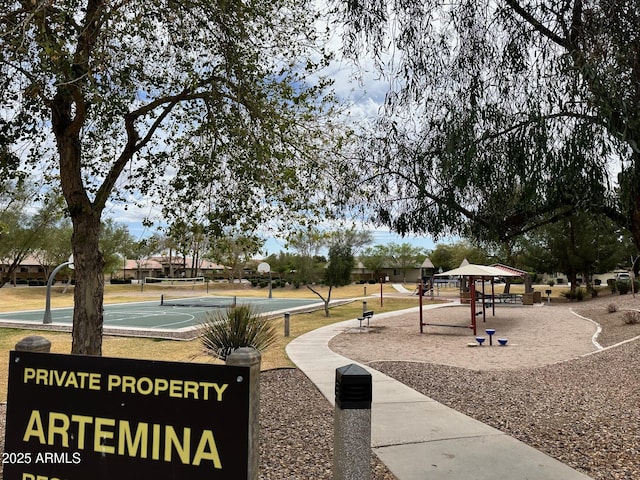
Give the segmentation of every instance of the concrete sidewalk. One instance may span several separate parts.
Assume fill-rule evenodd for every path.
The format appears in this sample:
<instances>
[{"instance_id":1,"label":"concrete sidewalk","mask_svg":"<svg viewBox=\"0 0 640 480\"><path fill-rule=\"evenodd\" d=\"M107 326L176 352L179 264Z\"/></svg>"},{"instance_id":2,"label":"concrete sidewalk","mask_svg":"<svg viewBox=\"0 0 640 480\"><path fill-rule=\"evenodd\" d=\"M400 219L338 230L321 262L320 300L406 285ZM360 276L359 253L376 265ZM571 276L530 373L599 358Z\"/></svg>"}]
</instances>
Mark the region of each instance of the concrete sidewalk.
<instances>
[{"instance_id":1,"label":"concrete sidewalk","mask_svg":"<svg viewBox=\"0 0 640 480\"><path fill-rule=\"evenodd\" d=\"M372 450L399 480L586 480L590 478L541 452L493 428L440 404L397 381L361 364L372 375L373 387L372 420ZM355 362L330 350L328 344L332 338L349 328L357 327L359 323L355 319L325 327L301 336L290 343L286 350L291 359L319 389L331 403L335 405L335 372L338 368ZM400 312L376 315L376 319L394 317Z\"/></svg>"}]
</instances>

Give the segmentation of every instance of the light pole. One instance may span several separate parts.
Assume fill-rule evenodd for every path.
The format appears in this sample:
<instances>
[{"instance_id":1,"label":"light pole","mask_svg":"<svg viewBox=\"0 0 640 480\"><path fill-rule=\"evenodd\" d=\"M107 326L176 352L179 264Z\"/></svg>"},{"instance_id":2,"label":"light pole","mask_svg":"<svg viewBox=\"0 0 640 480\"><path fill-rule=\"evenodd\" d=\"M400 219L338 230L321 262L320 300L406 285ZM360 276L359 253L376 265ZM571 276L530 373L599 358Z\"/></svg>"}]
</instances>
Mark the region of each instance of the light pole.
<instances>
[{"instance_id":1,"label":"light pole","mask_svg":"<svg viewBox=\"0 0 640 480\"><path fill-rule=\"evenodd\" d=\"M68 266L73 270L73 255L71 255L68 261L63 263L56 267L50 275L47 282L46 303L44 316L43 320L43 324L51 324L52 322L50 299L51 287L54 281L55 281L55 277L60 270L66 266Z\"/></svg>"}]
</instances>

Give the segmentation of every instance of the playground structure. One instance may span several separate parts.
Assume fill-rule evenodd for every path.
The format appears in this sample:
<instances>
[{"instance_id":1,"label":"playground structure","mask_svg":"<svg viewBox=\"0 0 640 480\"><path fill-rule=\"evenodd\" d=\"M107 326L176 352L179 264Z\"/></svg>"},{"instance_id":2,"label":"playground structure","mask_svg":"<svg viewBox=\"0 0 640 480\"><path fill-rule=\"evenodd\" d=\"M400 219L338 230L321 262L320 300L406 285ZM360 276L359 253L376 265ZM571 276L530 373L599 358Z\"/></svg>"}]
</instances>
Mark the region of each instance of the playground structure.
<instances>
[{"instance_id":1,"label":"playground structure","mask_svg":"<svg viewBox=\"0 0 640 480\"><path fill-rule=\"evenodd\" d=\"M471 321L469 325L453 325L425 323L423 320L422 296L423 298L422 285L419 286L420 308L420 333L424 333L423 327L429 325L434 326L458 328L468 328L472 330L475 337L477 334L477 316L482 315L484 323L486 320L486 311L487 307L492 308L492 316L495 316L495 304L498 299L505 300L515 298L511 295L501 297L496 295L494 282L496 278L509 277L519 277L523 274L507 267L496 267L470 264L466 264L458 268L445 272L434 275L434 277L454 276L461 277L463 286L468 284L469 292L470 315ZM490 282L491 292L488 296L485 288L488 279ZM476 280L480 280L482 285L480 293L476 290ZM478 310L478 302L480 305L481 310Z\"/></svg>"}]
</instances>

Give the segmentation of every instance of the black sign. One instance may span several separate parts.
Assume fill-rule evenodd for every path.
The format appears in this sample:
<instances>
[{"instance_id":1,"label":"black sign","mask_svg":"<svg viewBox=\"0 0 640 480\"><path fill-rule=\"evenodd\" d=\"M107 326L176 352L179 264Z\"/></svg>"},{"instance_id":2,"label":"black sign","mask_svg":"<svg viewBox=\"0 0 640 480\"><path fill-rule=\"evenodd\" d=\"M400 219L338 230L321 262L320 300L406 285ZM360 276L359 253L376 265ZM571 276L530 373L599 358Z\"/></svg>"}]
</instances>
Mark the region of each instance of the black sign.
<instances>
[{"instance_id":1,"label":"black sign","mask_svg":"<svg viewBox=\"0 0 640 480\"><path fill-rule=\"evenodd\" d=\"M3 459L5 480L72 480L101 479L118 480L147 478L156 480L247 479L248 451L249 367L238 367L50 354L12 351L10 357L5 448Z\"/></svg>"}]
</instances>

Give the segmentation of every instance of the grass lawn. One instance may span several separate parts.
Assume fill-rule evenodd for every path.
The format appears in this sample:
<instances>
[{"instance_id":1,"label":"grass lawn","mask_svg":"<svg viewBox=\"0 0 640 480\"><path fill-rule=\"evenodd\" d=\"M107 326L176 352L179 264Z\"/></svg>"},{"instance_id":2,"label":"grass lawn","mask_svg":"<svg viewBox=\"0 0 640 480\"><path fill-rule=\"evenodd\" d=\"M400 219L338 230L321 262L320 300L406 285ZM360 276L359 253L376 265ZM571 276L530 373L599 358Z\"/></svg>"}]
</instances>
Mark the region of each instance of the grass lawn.
<instances>
[{"instance_id":1,"label":"grass lawn","mask_svg":"<svg viewBox=\"0 0 640 480\"><path fill-rule=\"evenodd\" d=\"M103 355L111 357L189 362L216 363L215 359L204 354L198 340L182 341L106 336L103 340ZM284 350L289 341L307 332L332 323L358 317L362 311L362 298L351 303L332 308L330 317L326 318L322 310L307 314L292 315L290 323L290 337L284 338L283 318L273 320L276 329L280 334L276 344L263 354L262 365L263 370L293 366ZM207 286L167 288L148 285L105 285L105 304L141 301L157 298L168 290L172 293L190 295L199 294L266 297L269 291L264 288L239 287L221 284L210 286L207 293ZM383 307L380 306L380 284L347 286L332 289L332 299L363 297L367 293L367 308L379 313L418 306L417 296L391 297L397 291L389 284L382 285ZM71 349L71 335L67 333L45 332L0 328L0 401L6 400L8 354L20 340L29 335L43 335L52 342L52 353L69 353ZM0 312L44 308L46 287L5 287L0 289ZM73 287L63 294L63 287L52 287L51 304L53 308L73 306ZM273 290L273 298L319 298L308 289L278 288ZM552 287L552 301L564 301L561 294L569 289L565 286ZM443 296L455 296L458 289L440 289ZM551 288L545 285L538 285L534 288L543 293L543 302L546 297L545 290ZM522 293L525 289L520 285L512 285L511 293ZM318 286L317 290L326 296L327 288ZM501 293L504 285L496 284L496 293ZM412 284L404 286L411 291L416 287Z\"/></svg>"},{"instance_id":2,"label":"grass lawn","mask_svg":"<svg viewBox=\"0 0 640 480\"><path fill-rule=\"evenodd\" d=\"M123 337L105 336L103 340L103 355L111 357L189 362L216 363L215 359L203 353L199 340L181 341ZM277 343L263 354L262 365L263 370L294 366L285 354L285 346L293 339L307 332L332 323L358 317L362 312L362 299L332 309L330 318L325 317L323 310L312 313L291 316L289 337L284 337L283 318L273 319L274 324L279 336ZM52 344L51 351L55 353L69 353L71 349L71 337L70 333L45 332L0 328L0 401L6 401L8 372L8 354L21 339L30 335L40 335L50 340ZM43 309L47 290L43 287L5 287L0 290L0 311ZM380 285L367 285L367 293L379 295L367 298L367 308L379 313L418 306L418 297L393 298L388 294L397 293L390 285L383 285L383 307L380 306ZM167 289L147 286L141 291L140 286L120 285L107 285L105 289L105 303L118 303L147 300L152 296L156 297ZM253 288L235 289L210 287L209 294L248 296L268 296L267 289ZM273 289L273 298L319 298L306 288L296 289ZM63 295L61 286L52 289L51 303L54 308L74 305L72 288ZM364 292L364 285L352 285L345 287L333 288L332 299L361 297ZM324 295L327 288L317 287ZM188 294L194 294L190 288Z\"/></svg>"}]
</instances>

